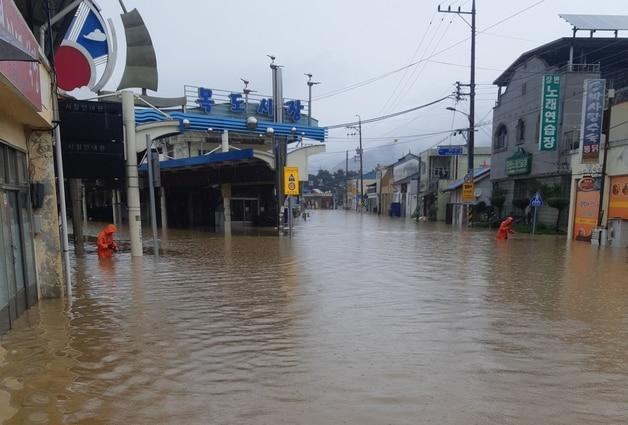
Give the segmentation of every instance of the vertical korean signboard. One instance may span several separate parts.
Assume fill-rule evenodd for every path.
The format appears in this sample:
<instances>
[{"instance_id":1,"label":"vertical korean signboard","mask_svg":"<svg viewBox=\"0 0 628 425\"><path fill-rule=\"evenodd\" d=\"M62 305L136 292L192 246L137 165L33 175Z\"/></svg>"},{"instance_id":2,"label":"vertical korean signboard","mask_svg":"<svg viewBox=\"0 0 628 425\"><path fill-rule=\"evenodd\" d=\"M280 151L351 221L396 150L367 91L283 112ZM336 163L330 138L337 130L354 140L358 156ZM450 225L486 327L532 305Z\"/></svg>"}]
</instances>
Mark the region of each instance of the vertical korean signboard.
<instances>
[{"instance_id":1,"label":"vertical korean signboard","mask_svg":"<svg viewBox=\"0 0 628 425\"><path fill-rule=\"evenodd\" d=\"M558 145L559 102L560 90L560 75L554 74L547 74L543 76L542 89L542 99L540 119L539 151L549 151L556 150Z\"/></svg>"},{"instance_id":2,"label":"vertical korean signboard","mask_svg":"<svg viewBox=\"0 0 628 425\"><path fill-rule=\"evenodd\" d=\"M605 79L588 79L584 81L584 87L582 113L582 120L580 140L582 163L599 163L599 157L602 127L605 95L606 83Z\"/></svg>"}]
</instances>

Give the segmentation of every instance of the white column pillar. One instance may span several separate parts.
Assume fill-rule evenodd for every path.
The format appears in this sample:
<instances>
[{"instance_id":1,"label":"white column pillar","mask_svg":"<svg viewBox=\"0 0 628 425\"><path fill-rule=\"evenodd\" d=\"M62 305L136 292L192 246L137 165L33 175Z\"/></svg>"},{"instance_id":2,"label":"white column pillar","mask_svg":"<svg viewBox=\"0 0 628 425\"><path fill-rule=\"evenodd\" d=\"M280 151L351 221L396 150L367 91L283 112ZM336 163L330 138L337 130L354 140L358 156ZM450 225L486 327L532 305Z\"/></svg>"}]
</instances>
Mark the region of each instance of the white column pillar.
<instances>
[{"instance_id":1,"label":"white column pillar","mask_svg":"<svg viewBox=\"0 0 628 425\"><path fill-rule=\"evenodd\" d=\"M229 150L229 137L228 130L224 130L221 136L221 140L222 144L221 149L222 152L228 152Z\"/></svg>"},{"instance_id":2,"label":"white column pillar","mask_svg":"<svg viewBox=\"0 0 628 425\"><path fill-rule=\"evenodd\" d=\"M127 202L129 214L129 233L131 244L131 253L133 257L143 257L141 215L138 177L136 143L136 134L134 104L134 94L130 91L122 91L123 120L125 129L126 157L127 179Z\"/></svg>"},{"instance_id":3,"label":"white column pillar","mask_svg":"<svg viewBox=\"0 0 628 425\"><path fill-rule=\"evenodd\" d=\"M119 225L119 218L117 214L117 204L116 193L116 189L112 189L111 194L112 204L112 208L113 224L118 225Z\"/></svg>"},{"instance_id":4,"label":"white column pillar","mask_svg":"<svg viewBox=\"0 0 628 425\"><path fill-rule=\"evenodd\" d=\"M221 189L223 197L224 222L224 235L231 235L231 210L230 206L231 194L231 184L223 184Z\"/></svg>"}]
</instances>

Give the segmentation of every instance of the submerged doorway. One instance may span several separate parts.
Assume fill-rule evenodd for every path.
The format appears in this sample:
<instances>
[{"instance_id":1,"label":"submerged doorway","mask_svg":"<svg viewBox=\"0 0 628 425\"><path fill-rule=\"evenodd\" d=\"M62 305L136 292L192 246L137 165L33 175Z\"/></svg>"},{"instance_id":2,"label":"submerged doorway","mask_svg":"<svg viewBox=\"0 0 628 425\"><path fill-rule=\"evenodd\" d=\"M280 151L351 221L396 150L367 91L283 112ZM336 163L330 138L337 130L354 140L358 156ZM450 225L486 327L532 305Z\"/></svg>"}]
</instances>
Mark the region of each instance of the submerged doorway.
<instances>
[{"instance_id":1,"label":"submerged doorway","mask_svg":"<svg viewBox=\"0 0 628 425\"><path fill-rule=\"evenodd\" d=\"M259 216L260 212L259 207L259 199L252 197L235 197L231 199L231 218L232 222L252 223L255 217Z\"/></svg>"}]
</instances>

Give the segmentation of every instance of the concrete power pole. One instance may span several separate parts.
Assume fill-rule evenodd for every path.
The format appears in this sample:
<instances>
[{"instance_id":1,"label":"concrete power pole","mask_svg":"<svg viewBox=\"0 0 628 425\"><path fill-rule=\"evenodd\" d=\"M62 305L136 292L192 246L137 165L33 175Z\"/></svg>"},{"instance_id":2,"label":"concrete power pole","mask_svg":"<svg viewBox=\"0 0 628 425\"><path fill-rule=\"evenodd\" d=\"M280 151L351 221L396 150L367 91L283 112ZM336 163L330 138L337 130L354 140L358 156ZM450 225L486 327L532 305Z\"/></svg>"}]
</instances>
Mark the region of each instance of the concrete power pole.
<instances>
[{"instance_id":1,"label":"concrete power pole","mask_svg":"<svg viewBox=\"0 0 628 425\"><path fill-rule=\"evenodd\" d=\"M346 151L345 171L345 209L349 209L348 196L348 165L349 151Z\"/></svg>"},{"instance_id":2,"label":"concrete power pole","mask_svg":"<svg viewBox=\"0 0 628 425\"><path fill-rule=\"evenodd\" d=\"M438 11L442 13L452 13L460 15L471 15L471 43L470 76L469 93L470 101L468 118L469 120L469 131L467 144L468 146L468 172L472 175L474 167L474 147L475 125L475 54L476 32L476 1L472 0L472 4L471 11L462 11L460 7L456 10L451 10L451 6L446 10L441 10L440 4L438 7ZM460 84L464 86L466 84Z\"/></svg>"},{"instance_id":3,"label":"concrete power pole","mask_svg":"<svg viewBox=\"0 0 628 425\"><path fill-rule=\"evenodd\" d=\"M276 183L276 191L277 213L278 216L277 227L279 234L281 234L281 226L283 218L283 205L284 201L283 194L283 169L285 165L285 159L284 155L287 155L287 142L284 144L280 138L273 131L271 134L273 138L273 145L275 149ZM275 64L275 57L271 55L267 55L271 60L270 67L272 71L273 108L273 121L280 124L283 120L283 104L282 81L282 71L280 65Z\"/></svg>"},{"instance_id":4,"label":"concrete power pole","mask_svg":"<svg viewBox=\"0 0 628 425\"><path fill-rule=\"evenodd\" d=\"M356 115L358 118L359 147L360 155L360 210L361 214L363 211L364 198L363 177L363 155L362 140L361 121L361 117L358 115Z\"/></svg>"},{"instance_id":5,"label":"concrete power pole","mask_svg":"<svg viewBox=\"0 0 628 425\"><path fill-rule=\"evenodd\" d=\"M125 134L126 152L127 184L127 197L129 224L129 233L131 245L131 253L133 257L143 257L141 216L137 160L135 118L134 107L134 94L130 91L121 91L122 100L123 118Z\"/></svg>"}]
</instances>

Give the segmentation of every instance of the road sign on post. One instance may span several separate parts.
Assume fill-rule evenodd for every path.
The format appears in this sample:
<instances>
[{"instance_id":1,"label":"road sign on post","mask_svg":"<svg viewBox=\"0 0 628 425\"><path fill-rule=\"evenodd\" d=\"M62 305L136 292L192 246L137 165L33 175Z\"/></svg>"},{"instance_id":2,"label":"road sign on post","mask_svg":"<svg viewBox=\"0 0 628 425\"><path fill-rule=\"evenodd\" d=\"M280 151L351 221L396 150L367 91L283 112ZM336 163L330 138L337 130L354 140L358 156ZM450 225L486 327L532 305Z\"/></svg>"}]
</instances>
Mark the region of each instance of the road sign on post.
<instances>
[{"instance_id":1,"label":"road sign on post","mask_svg":"<svg viewBox=\"0 0 628 425\"><path fill-rule=\"evenodd\" d=\"M532 231L532 235L536 234L535 233L537 217L537 209L543 206L543 202L539 192L536 192L534 196L531 200L530 204L534 209L533 224Z\"/></svg>"},{"instance_id":2,"label":"road sign on post","mask_svg":"<svg viewBox=\"0 0 628 425\"><path fill-rule=\"evenodd\" d=\"M284 195L289 196L299 195L299 182L298 167L284 167Z\"/></svg>"},{"instance_id":3,"label":"road sign on post","mask_svg":"<svg viewBox=\"0 0 628 425\"><path fill-rule=\"evenodd\" d=\"M472 182L464 182L462 188L462 194L463 202L468 203L472 203L475 199L475 192L474 183Z\"/></svg>"},{"instance_id":4,"label":"road sign on post","mask_svg":"<svg viewBox=\"0 0 628 425\"><path fill-rule=\"evenodd\" d=\"M543 205L543 201L541 197L539 192L536 192L534 196L531 201L531 206L534 207L542 207Z\"/></svg>"}]
</instances>

